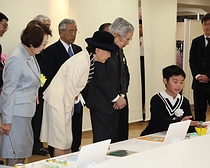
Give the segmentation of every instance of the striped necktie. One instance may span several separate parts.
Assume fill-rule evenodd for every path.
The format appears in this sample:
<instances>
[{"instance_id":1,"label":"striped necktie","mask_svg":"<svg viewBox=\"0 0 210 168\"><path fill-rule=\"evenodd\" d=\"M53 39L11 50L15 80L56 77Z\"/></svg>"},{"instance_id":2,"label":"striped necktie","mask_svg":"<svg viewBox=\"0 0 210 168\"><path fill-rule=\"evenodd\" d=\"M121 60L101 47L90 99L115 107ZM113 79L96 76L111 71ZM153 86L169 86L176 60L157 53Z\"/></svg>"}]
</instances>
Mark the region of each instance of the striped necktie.
<instances>
[{"instance_id":1,"label":"striped necktie","mask_svg":"<svg viewBox=\"0 0 210 168\"><path fill-rule=\"evenodd\" d=\"M71 47L69 45L68 51L69 57L73 56L73 53Z\"/></svg>"}]
</instances>

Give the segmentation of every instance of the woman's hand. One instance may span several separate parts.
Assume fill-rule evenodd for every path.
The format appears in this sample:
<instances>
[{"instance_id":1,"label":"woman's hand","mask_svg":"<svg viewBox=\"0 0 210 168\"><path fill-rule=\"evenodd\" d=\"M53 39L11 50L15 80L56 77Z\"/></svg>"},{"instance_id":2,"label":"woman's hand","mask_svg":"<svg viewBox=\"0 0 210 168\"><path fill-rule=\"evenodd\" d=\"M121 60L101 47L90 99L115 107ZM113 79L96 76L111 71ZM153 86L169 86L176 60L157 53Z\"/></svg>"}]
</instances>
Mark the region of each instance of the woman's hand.
<instances>
[{"instance_id":1,"label":"woman's hand","mask_svg":"<svg viewBox=\"0 0 210 168\"><path fill-rule=\"evenodd\" d=\"M0 134L4 134L9 135L10 130L11 128L11 124L2 124L0 127Z\"/></svg>"}]
</instances>

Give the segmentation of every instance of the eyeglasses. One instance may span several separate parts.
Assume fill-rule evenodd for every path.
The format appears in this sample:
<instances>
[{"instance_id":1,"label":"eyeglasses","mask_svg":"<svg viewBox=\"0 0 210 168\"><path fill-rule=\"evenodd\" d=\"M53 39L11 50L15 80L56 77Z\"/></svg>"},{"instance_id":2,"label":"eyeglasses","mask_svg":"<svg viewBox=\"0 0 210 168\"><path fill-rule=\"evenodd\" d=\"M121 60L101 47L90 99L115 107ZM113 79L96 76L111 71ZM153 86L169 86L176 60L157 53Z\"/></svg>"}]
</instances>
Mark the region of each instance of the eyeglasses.
<instances>
[{"instance_id":1,"label":"eyeglasses","mask_svg":"<svg viewBox=\"0 0 210 168\"><path fill-rule=\"evenodd\" d=\"M9 29L8 25L1 22L0 23L3 27L3 28L7 30L8 29Z\"/></svg>"},{"instance_id":2,"label":"eyeglasses","mask_svg":"<svg viewBox=\"0 0 210 168\"><path fill-rule=\"evenodd\" d=\"M208 27L206 26L210 27L210 23L203 22L203 26Z\"/></svg>"},{"instance_id":3,"label":"eyeglasses","mask_svg":"<svg viewBox=\"0 0 210 168\"><path fill-rule=\"evenodd\" d=\"M72 30L72 29L68 31L68 34L72 35L73 34L77 35L76 34L79 32L76 30Z\"/></svg>"},{"instance_id":4,"label":"eyeglasses","mask_svg":"<svg viewBox=\"0 0 210 168\"><path fill-rule=\"evenodd\" d=\"M132 39L133 38L129 38L129 39L124 36L123 36L119 34L118 34L122 39L124 41L127 43L129 43Z\"/></svg>"},{"instance_id":5,"label":"eyeglasses","mask_svg":"<svg viewBox=\"0 0 210 168\"><path fill-rule=\"evenodd\" d=\"M41 46L46 47L46 46L48 42L49 41L46 42L41 44Z\"/></svg>"}]
</instances>

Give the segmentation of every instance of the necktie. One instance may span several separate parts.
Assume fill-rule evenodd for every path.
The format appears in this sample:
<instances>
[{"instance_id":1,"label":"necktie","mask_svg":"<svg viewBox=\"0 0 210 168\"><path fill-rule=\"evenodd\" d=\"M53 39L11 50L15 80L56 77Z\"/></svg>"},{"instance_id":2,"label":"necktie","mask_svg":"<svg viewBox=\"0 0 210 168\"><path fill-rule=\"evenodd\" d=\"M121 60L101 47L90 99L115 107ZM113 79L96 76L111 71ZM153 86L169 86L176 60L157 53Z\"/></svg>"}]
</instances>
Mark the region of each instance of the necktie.
<instances>
[{"instance_id":1,"label":"necktie","mask_svg":"<svg viewBox=\"0 0 210 168\"><path fill-rule=\"evenodd\" d=\"M206 46L206 47L210 47L210 38L208 37L206 37L206 38L208 42Z\"/></svg>"},{"instance_id":2,"label":"necktie","mask_svg":"<svg viewBox=\"0 0 210 168\"><path fill-rule=\"evenodd\" d=\"M68 51L69 57L73 56L73 53L71 47L69 45Z\"/></svg>"}]
</instances>

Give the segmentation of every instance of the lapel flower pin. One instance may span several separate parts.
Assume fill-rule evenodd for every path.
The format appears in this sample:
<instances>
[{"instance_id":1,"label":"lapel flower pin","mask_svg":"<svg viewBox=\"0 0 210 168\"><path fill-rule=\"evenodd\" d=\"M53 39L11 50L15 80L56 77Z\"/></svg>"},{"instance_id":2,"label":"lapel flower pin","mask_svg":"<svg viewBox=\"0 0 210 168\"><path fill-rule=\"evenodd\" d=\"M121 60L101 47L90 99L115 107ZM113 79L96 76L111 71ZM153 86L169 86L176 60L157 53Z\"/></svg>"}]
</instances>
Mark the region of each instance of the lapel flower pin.
<instances>
[{"instance_id":1,"label":"lapel flower pin","mask_svg":"<svg viewBox=\"0 0 210 168\"><path fill-rule=\"evenodd\" d=\"M42 73L40 76L41 83L41 87L43 87L47 79Z\"/></svg>"},{"instance_id":2,"label":"lapel flower pin","mask_svg":"<svg viewBox=\"0 0 210 168\"><path fill-rule=\"evenodd\" d=\"M182 118L181 117L183 116L184 112L182 109L176 109L175 112L176 117Z\"/></svg>"},{"instance_id":3,"label":"lapel flower pin","mask_svg":"<svg viewBox=\"0 0 210 168\"><path fill-rule=\"evenodd\" d=\"M5 63L6 58L6 54L5 53L1 53L0 58L1 63L4 65Z\"/></svg>"}]
</instances>

